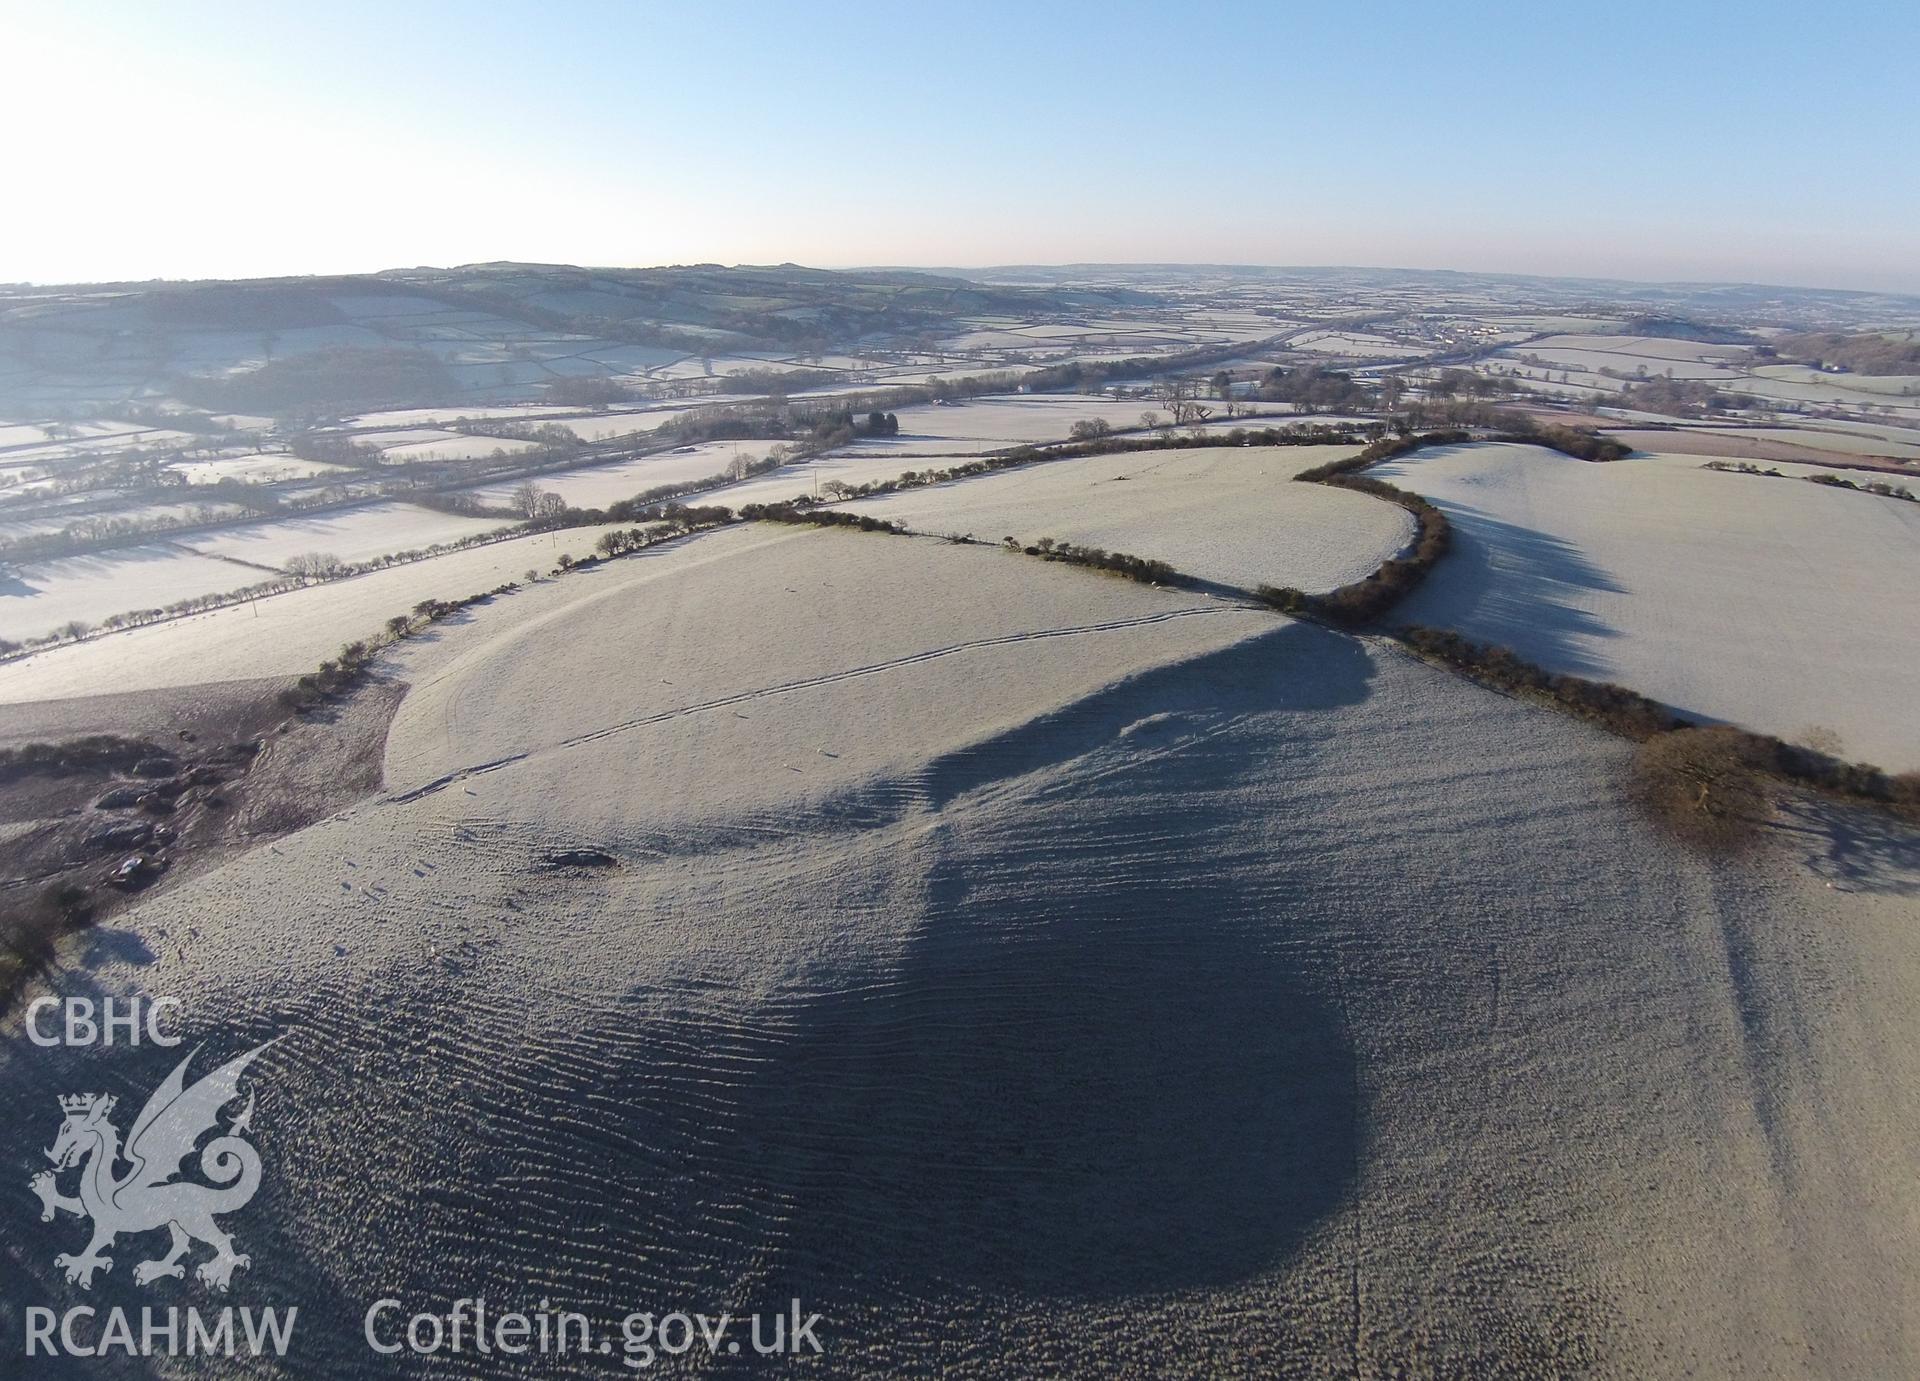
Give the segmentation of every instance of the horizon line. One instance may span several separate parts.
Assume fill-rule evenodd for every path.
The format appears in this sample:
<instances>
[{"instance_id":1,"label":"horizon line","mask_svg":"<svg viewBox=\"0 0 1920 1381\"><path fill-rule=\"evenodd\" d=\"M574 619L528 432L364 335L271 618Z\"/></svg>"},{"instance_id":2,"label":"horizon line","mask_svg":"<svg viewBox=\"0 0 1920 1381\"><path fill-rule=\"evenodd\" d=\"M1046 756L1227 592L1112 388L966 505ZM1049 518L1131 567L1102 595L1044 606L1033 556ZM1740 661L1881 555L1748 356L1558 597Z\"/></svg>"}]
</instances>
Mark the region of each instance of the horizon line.
<instances>
[{"instance_id":1,"label":"horizon line","mask_svg":"<svg viewBox=\"0 0 1920 1381\"><path fill-rule=\"evenodd\" d=\"M1399 265L1276 263L1254 261L1102 260L1000 262L974 265L878 263L831 267L794 261L725 263L711 260L645 264L590 263L555 260L492 259L448 264L391 265L376 269L302 272L240 276L112 278L41 281L28 279L0 281L0 293L21 289L37 290L276 283L513 268L617 272L651 272L681 270L754 271L799 270L829 274L914 273L943 277L1016 272L1082 272L1104 270L1164 270L1325 274L1338 273L1382 274L1490 279L1553 284L1585 284L1670 289L1755 289L1920 301L1920 290L1841 287L1807 283L1793 284L1744 279L1644 279L1585 273L1549 274L1498 270Z\"/></svg>"}]
</instances>

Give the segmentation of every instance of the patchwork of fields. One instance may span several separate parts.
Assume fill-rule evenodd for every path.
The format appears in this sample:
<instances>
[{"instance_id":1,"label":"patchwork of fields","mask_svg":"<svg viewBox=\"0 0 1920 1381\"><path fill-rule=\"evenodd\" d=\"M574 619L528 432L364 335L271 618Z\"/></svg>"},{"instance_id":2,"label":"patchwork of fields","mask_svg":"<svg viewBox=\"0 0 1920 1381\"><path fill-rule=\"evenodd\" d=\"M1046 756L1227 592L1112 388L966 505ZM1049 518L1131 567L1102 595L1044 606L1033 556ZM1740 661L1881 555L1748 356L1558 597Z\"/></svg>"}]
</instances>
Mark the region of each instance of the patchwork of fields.
<instances>
[{"instance_id":1,"label":"patchwork of fields","mask_svg":"<svg viewBox=\"0 0 1920 1381\"><path fill-rule=\"evenodd\" d=\"M601 1320L648 1302L819 1310L836 1374L1002 1376L1013 1370L1139 1375L1909 1375L1920 1367L1920 832L1896 812L1775 782L1756 798L1744 853L1697 848L1646 808L1641 748L1544 700L1479 685L1385 636L1409 621L1505 646L1548 671L1620 684L1703 724L1729 723L1900 773L1920 766L1920 503L1841 485L1920 485L1920 399L1894 377L1769 362L1794 339L1761 308L1702 324L1592 282L1112 268L1064 280L742 269L574 270L502 265L277 285L237 330L220 295L172 345L189 394L128 345L154 306L139 291L77 290L0 305L0 344L29 340L0 387L0 740L138 732L145 765L78 776L0 769L0 934L68 883L98 909L0 974L0 1094L11 1108L100 1082L85 1053L28 1047L18 1004L44 992L176 996L192 1043L271 1035L253 1133L272 1172L233 1229L250 1256L235 1298L301 1301L300 1364L261 1358L246 1375L373 1377L357 1300L551 1297ZM1378 440L1444 427L1467 441L1419 446L1364 471L1438 506L1451 540L1404 602L1357 630L1275 612L1257 586L1331 592L1415 551L1414 515L1375 491L1298 481ZM267 366L313 352L431 381L409 392ZM1634 452L1603 464L1519 440L1546 425L1607 433ZM18 1254L0 1314L67 1288L39 1249ZM1040 557L1060 543L1169 563L1142 581ZM113 1065L112 1092L135 1100L178 1056L142 1047ZM1868 326L1899 304L1820 300L1794 326ZM357 401L266 408L255 392L318 379ZM35 1195L0 1195L6 1241L43 1241ZM800 500L830 522L737 521L729 509ZM39 1116L0 1136L12 1164L44 1164ZM1325 426L1312 445L1258 445L1235 428ZM670 491L684 507L604 522L611 504ZM539 1359L499 1356L487 1375L550 1376ZM181 601L197 606L134 628L109 619ZM1092 454L1005 456L1076 437Z\"/></svg>"}]
</instances>

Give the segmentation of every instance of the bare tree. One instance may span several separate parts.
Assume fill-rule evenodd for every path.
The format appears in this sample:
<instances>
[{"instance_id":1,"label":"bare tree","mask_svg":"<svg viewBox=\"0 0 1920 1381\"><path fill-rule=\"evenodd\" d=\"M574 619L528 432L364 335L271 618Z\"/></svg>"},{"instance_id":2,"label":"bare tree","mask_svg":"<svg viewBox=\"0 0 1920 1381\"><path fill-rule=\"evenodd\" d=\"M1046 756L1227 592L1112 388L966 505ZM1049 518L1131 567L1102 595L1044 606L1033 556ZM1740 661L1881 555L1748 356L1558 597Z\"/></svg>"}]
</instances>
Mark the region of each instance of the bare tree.
<instances>
[{"instance_id":1,"label":"bare tree","mask_svg":"<svg viewBox=\"0 0 1920 1381\"><path fill-rule=\"evenodd\" d=\"M297 555L288 560L285 568L288 573L308 579L323 579L340 573L344 568L344 563L334 554L322 552L310 552Z\"/></svg>"},{"instance_id":2,"label":"bare tree","mask_svg":"<svg viewBox=\"0 0 1920 1381\"><path fill-rule=\"evenodd\" d=\"M543 490L530 479L521 483L512 493L510 500L513 509L529 520L554 517L566 511L567 505L563 497L552 491Z\"/></svg>"}]
</instances>

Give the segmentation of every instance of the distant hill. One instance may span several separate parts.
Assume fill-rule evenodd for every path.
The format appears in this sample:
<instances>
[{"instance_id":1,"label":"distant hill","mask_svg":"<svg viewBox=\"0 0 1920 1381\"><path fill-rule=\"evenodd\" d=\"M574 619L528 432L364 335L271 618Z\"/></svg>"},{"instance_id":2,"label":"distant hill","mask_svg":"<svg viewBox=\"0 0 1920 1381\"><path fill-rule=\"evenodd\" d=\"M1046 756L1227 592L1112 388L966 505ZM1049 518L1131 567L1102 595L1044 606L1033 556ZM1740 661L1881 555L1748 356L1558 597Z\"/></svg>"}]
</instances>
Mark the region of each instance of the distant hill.
<instances>
[{"instance_id":1,"label":"distant hill","mask_svg":"<svg viewBox=\"0 0 1920 1381\"><path fill-rule=\"evenodd\" d=\"M840 272L792 266L611 269L490 262L447 269L414 268L359 275L240 281L130 283L0 288L0 409L37 412L164 394L193 397L244 411L400 396L434 400L518 391L558 378L654 368L688 356L831 354L863 343L907 345L951 332L962 317L1006 315L1029 319L1155 303L1150 292L1045 286L987 286L954 277L904 270ZM383 367L407 376L382 385L376 375Z\"/></svg>"},{"instance_id":2,"label":"distant hill","mask_svg":"<svg viewBox=\"0 0 1920 1381\"><path fill-rule=\"evenodd\" d=\"M1702 322L1680 317L1657 315L1643 315L1628 318L1621 328L1626 334L1715 344L1750 345L1756 342L1751 333L1731 327Z\"/></svg>"},{"instance_id":3,"label":"distant hill","mask_svg":"<svg viewBox=\"0 0 1920 1381\"><path fill-rule=\"evenodd\" d=\"M1817 368L1834 367L1854 373L1872 376L1920 375L1920 337L1911 332L1887 332L1883 333L1803 333L1781 337L1772 343L1774 353L1782 360L1808 364Z\"/></svg>"}]
</instances>

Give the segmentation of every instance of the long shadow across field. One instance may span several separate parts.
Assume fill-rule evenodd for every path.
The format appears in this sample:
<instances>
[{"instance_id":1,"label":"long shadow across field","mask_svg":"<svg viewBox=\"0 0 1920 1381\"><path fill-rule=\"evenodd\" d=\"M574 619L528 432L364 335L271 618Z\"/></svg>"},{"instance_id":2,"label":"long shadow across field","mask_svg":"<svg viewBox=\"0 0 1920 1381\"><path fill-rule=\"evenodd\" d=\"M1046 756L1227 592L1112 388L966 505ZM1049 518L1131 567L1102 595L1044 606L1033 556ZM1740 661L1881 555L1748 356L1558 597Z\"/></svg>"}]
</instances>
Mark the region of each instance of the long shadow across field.
<instances>
[{"instance_id":1,"label":"long shadow across field","mask_svg":"<svg viewBox=\"0 0 1920 1381\"><path fill-rule=\"evenodd\" d=\"M1247 713L1325 707L1364 694L1370 663L1352 640L1301 626L1136 680L933 764L925 783L950 820L931 844L924 913L898 968L859 987L817 998L797 1014L793 1035L748 1092L743 1129L774 1196L799 1204L780 1289L826 1300L853 1290L914 1298L952 1288L1088 1299L1229 1283L1281 1262L1350 1190L1359 1150L1354 1058L1329 976L1303 970L1270 894L1264 847L1233 836L1231 796L1245 776L1244 741L1216 731ZM1017 809L968 811L980 791L1004 805Z\"/></svg>"},{"instance_id":2,"label":"long shadow across field","mask_svg":"<svg viewBox=\"0 0 1920 1381\"><path fill-rule=\"evenodd\" d=\"M1089 888L1084 869L1100 846L1090 837L1057 854L1081 855L1070 877L1035 868L1027 907L969 888L964 859L939 868L928 929L898 972L880 985L816 1000L754 1094L746 1144L774 1187L800 1203L784 1285L772 1293L824 1298L872 1291L912 1298L954 1287L1058 1297L1111 1297L1232 1283L1280 1262L1350 1189L1358 1146L1353 1060L1332 995L1255 936L1246 899L1203 878L1171 876Z\"/></svg>"},{"instance_id":3,"label":"long shadow across field","mask_svg":"<svg viewBox=\"0 0 1920 1381\"><path fill-rule=\"evenodd\" d=\"M1589 651L1591 641L1618 636L1617 631L1580 604L1590 592L1625 593L1625 588L1572 544L1551 535L1504 521L1471 506L1450 502L1444 505L1453 523L1453 548L1404 611L1409 620L1459 630L1476 639L1511 647L1530 660L1564 673L1609 679L1613 670Z\"/></svg>"},{"instance_id":4,"label":"long shadow across field","mask_svg":"<svg viewBox=\"0 0 1920 1381\"><path fill-rule=\"evenodd\" d=\"M825 812L795 825L871 844L845 885L784 904L782 922L841 935L841 913L902 907L884 942L749 992L694 951L675 973L544 1021L485 981L484 946L334 985L252 993L247 1007L200 1012L226 1050L290 1032L262 1073L257 1138L271 1174L233 1226L255 1263L235 1282L234 1302L300 1305L300 1375L387 1376L405 1369L365 1345L363 1311L384 1295L423 1309L478 1295L524 1307L544 1296L606 1322L636 1308L770 1308L797 1297L826 1316L835 1353L885 1358L888 1370L938 1373L940 1355L901 1342L902 1320L941 1318L957 1298L1091 1303L1234 1283L1286 1264L1354 1189L1366 1119L1338 980L1319 940L1311 883L1264 822L1250 745L1286 753L1285 736L1234 732L1244 720L1317 713L1365 697L1373 665L1358 642L1314 627L1276 623L1273 633L1121 684L878 787L867 809ZM135 1109L176 1055L146 1048L123 1062L0 1060L0 1093L31 1092L31 1120L2 1140L17 1181L1 1209L0 1315L69 1298L50 1262L78 1228L44 1229L21 1182L58 1119L53 1094L103 1086ZM137 1304L132 1248L90 1302ZM658 920L609 882L607 926ZM552 1365L495 1358L489 1375L553 1375ZM713 905L768 905L768 891L732 904L717 853Z\"/></svg>"}]
</instances>

